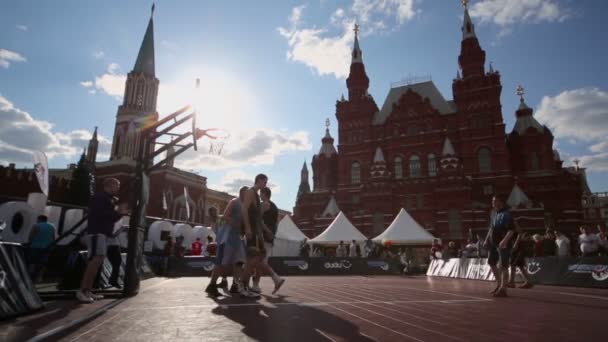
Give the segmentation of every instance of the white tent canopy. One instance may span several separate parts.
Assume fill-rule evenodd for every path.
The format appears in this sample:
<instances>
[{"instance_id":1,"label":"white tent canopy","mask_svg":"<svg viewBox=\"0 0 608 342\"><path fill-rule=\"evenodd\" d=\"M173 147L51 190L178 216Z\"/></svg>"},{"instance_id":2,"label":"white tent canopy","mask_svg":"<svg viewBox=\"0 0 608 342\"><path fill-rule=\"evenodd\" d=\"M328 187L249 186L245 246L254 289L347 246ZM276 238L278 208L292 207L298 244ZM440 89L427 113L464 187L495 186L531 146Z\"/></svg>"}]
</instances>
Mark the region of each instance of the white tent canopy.
<instances>
[{"instance_id":1,"label":"white tent canopy","mask_svg":"<svg viewBox=\"0 0 608 342\"><path fill-rule=\"evenodd\" d=\"M301 241L307 238L295 224L289 215L285 215L281 221L279 222L276 234L276 238L294 241Z\"/></svg>"},{"instance_id":2,"label":"white tent canopy","mask_svg":"<svg viewBox=\"0 0 608 342\"><path fill-rule=\"evenodd\" d=\"M394 244L404 244L419 245L426 244L430 245L435 237L427 231L421 226L402 208L393 221L386 230L372 240L375 242L382 243L386 241L390 241Z\"/></svg>"},{"instance_id":3,"label":"white tent canopy","mask_svg":"<svg viewBox=\"0 0 608 342\"><path fill-rule=\"evenodd\" d=\"M301 242L307 239L307 238L295 224L289 215L285 215L281 221L279 222L273 246L272 251L272 256L298 256L300 253Z\"/></svg>"},{"instance_id":4,"label":"white tent canopy","mask_svg":"<svg viewBox=\"0 0 608 342\"><path fill-rule=\"evenodd\" d=\"M352 224L342 212L340 212L331 224L319 235L313 239L309 240L308 243L315 244L337 245L341 241L348 243L352 240L360 242L368 239L355 227Z\"/></svg>"}]
</instances>

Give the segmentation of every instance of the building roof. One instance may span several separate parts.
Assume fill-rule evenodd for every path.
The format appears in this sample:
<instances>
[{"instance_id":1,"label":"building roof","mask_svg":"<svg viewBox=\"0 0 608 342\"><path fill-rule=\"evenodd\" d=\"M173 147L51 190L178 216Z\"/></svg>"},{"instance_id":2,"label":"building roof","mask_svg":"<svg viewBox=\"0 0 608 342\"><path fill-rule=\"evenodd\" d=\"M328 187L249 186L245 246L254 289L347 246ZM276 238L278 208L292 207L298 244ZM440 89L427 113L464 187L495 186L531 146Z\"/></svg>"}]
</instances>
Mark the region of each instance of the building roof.
<instances>
[{"instance_id":1,"label":"building roof","mask_svg":"<svg viewBox=\"0 0 608 342\"><path fill-rule=\"evenodd\" d=\"M380 147L376 147L378 148L376 149L373 161L375 163L384 163L385 161L383 153Z\"/></svg>"},{"instance_id":2,"label":"building roof","mask_svg":"<svg viewBox=\"0 0 608 342\"><path fill-rule=\"evenodd\" d=\"M141 72L151 76L155 76L155 63L154 42L153 21L153 17L151 16L139 51L135 65L133 69L134 72Z\"/></svg>"},{"instance_id":3,"label":"building roof","mask_svg":"<svg viewBox=\"0 0 608 342\"><path fill-rule=\"evenodd\" d=\"M293 221L289 215L285 215L281 221L279 222L276 234L276 238L286 240L297 241L301 241L307 239L307 238L296 225Z\"/></svg>"},{"instance_id":4,"label":"building roof","mask_svg":"<svg viewBox=\"0 0 608 342\"><path fill-rule=\"evenodd\" d=\"M442 115L454 113L455 111L455 105L448 103L436 87L432 81L417 83L391 88L380 111L375 113L373 120L373 124L378 125L384 124L391 113L394 104L397 104L402 95L410 89L424 98L428 98L432 107L439 111Z\"/></svg>"},{"instance_id":5,"label":"building roof","mask_svg":"<svg viewBox=\"0 0 608 342\"><path fill-rule=\"evenodd\" d=\"M347 243L352 240L359 241L363 241L367 238L356 228L352 224L341 211L331 224L320 234L313 239L309 240L308 243L317 244L337 245L341 240Z\"/></svg>"},{"instance_id":6,"label":"building roof","mask_svg":"<svg viewBox=\"0 0 608 342\"><path fill-rule=\"evenodd\" d=\"M544 132L544 126L539 123L532 115L524 115L519 117L518 117L516 121L514 126L513 131L516 131L519 135L523 135L530 127L534 128L540 133Z\"/></svg>"},{"instance_id":7,"label":"building roof","mask_svg":"<svg viewBox=\"0 0 608 342\"><path fill-rule=\"evenodd\" d=\"M340 210L334 197L332 195L325 209L322 214L323 218L324 217L328 215L332 217L335 217L340 211Z\"/></svg>"},{"instance_id":8,"label":"building roof","mask_svg":"<svg viewBox=\"0 0 608 342\"><path fill-rule=\"evenodd\" d=\"M427 231L413 219L405 209L401 208L401 210L386 230L374 238L373 241L382 243L386 241L390 241L394 244L409 244L413 245L420 244L428 244L430 245L435 237Z\"/></svg>"},{"instance_id":9,"label":"building roof","mask_svg":"<svg viewBox=\"0 0 608 342\"><path fill-rule=\"evenodd\" d=\"M442 155L445 156L452 156L456 155L456 153L451 141L447 136L444 141L442 152Z\"/></svg>"},{"instance_id":10,"label":"building roof","mask_svg":"<svg viewBox=\"0 0 608 342\"><path fill-rule=\"evenodd\" d=\"M531 202L530 200L527 196L523 191L518 185L514 185L514 186L507 200L507 205L512 208L516 208L520 206L520 205L527 206L532 203Z\"/></svg>"}]
</instances>

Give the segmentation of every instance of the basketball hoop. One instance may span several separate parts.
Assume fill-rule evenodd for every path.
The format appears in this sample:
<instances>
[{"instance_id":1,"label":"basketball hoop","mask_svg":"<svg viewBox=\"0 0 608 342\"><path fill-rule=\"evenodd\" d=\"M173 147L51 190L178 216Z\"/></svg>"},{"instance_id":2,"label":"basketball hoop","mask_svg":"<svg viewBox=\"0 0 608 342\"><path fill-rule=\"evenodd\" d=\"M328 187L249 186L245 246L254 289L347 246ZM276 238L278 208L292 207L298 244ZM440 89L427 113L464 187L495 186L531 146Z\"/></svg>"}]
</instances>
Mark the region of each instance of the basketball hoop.
<instances>
[{"instance_id":1,"label":"basketball hoop","mask_svg":"<svg viewBox=\"0 0 608 342\"><path fill-rule=\"evenodd\" d=\"M209 129L203 130L202 134L206 136L210 139L209 146L209 154L219 156L221 155L224 148L224 146L230 135L227 130L216 128Z\"/></svg>"}]
</instances>

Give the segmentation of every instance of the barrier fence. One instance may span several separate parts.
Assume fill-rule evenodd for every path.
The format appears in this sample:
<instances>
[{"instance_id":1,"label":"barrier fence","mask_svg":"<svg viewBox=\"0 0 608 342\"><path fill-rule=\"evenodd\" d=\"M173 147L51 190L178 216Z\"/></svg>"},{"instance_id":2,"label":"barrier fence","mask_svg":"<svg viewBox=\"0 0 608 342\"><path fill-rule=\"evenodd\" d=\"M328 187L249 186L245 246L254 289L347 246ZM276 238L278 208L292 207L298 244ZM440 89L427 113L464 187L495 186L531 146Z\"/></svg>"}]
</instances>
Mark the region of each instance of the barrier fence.
<instances>
[{"instance_id":1,"label":"barrier fence","mask_svg":"<svg viewBox=\"0 0 608 342\"><path fill-rule=\"evenodd\" d=\"M541 258L526 258L526 268L533 284L568 286L595 288L608 288L608 257L545 257ZM446 260L433 260L427 271L427 276L434 276L469 279L492 281L494 278L487 263L487 259L471 258L454 258Z\"/></svg>"}]
</instances>

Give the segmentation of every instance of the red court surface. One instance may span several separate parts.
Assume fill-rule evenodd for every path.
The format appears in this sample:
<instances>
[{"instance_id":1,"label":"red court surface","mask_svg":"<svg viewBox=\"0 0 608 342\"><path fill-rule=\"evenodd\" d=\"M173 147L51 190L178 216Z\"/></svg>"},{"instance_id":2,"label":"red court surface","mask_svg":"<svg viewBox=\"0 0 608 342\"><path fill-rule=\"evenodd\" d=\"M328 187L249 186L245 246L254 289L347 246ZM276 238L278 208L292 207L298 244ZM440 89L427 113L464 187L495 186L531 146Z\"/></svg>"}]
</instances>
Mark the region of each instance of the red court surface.
<instances>
[{"instance_id":1,"label":"red court surface","mask_svg":"<svg viewBox=\"0 0 608 342\"><path fill-rule=\"evenodd\" d=\"M145 282L139 295L122 302L90 321L52 338L65 341L356 341L604 341L608 318L608 291L602 290L539 286L529 290L514 289L508 298L492 298L488 293L494 284L486 282L424 277L335 277L288 277L285 285L277 296L268 295L257 301L226 297L215 300L207 297L203 290L209 278L151 279ZM30 319L31 328L35 331L29 338L57 327L58 323L43 323ZM71 309L92 311L92 307L73 304ZM17 320L21 328L28 328L27 316ZM268 279L261 285L269 293L272 285Z\"/></svg>"}]
</instances>

